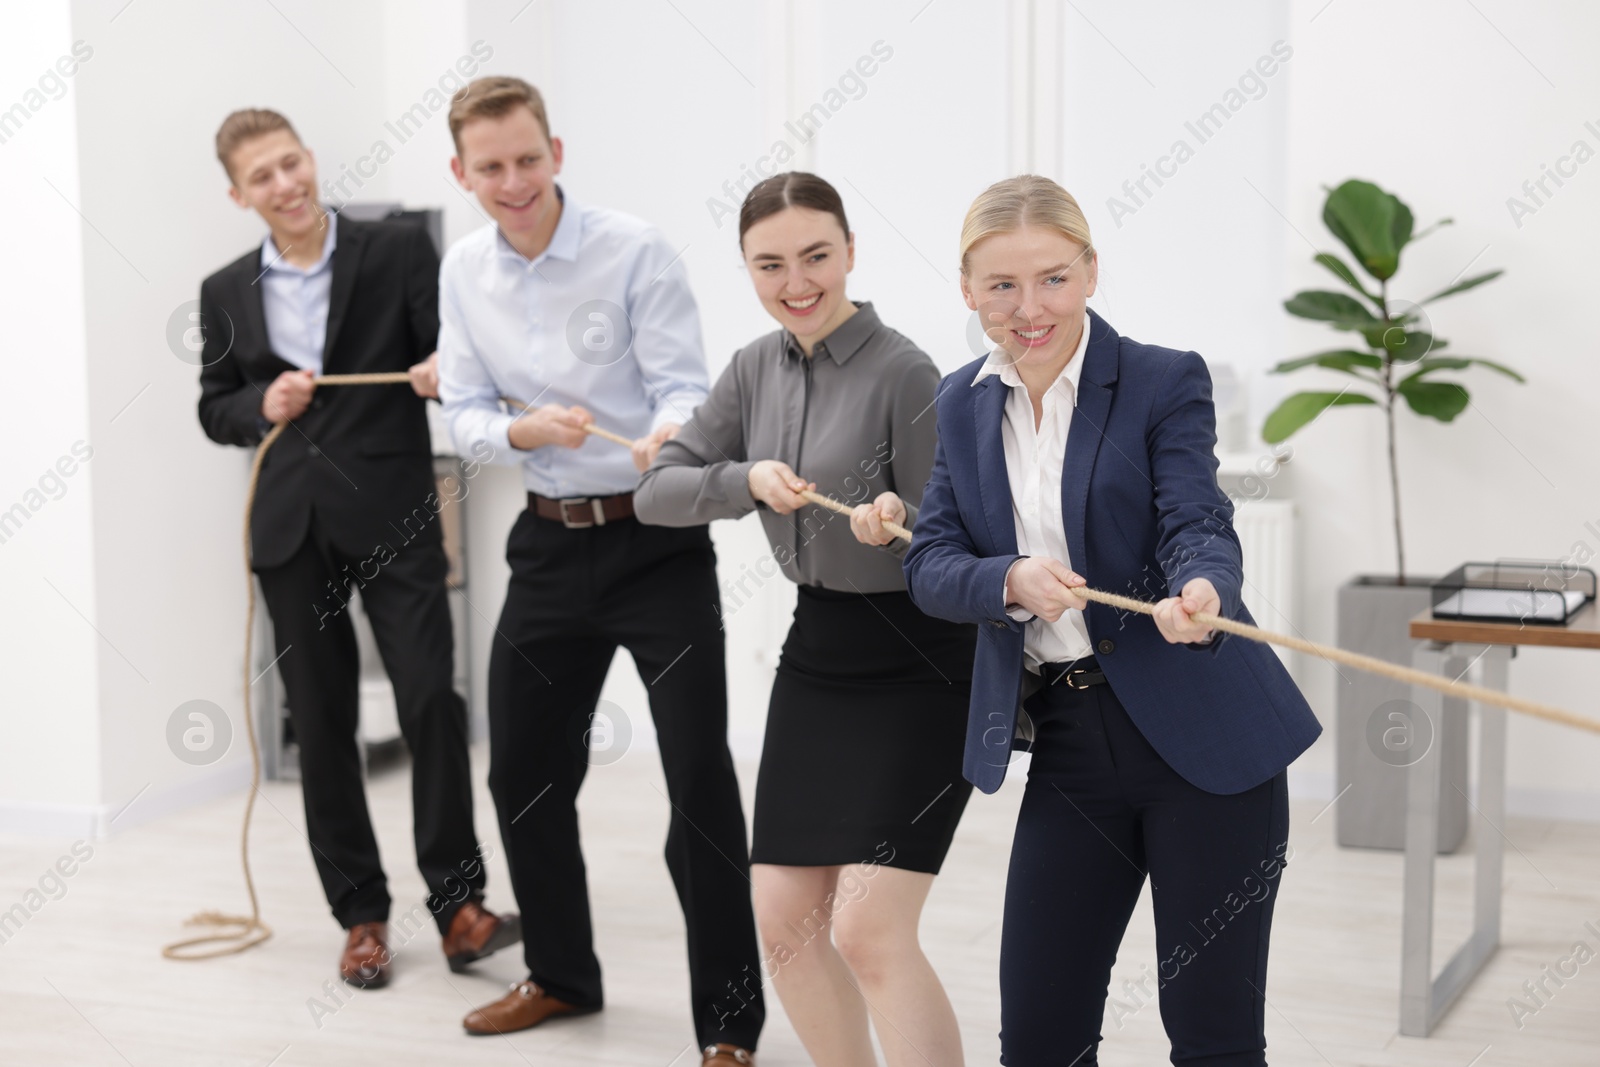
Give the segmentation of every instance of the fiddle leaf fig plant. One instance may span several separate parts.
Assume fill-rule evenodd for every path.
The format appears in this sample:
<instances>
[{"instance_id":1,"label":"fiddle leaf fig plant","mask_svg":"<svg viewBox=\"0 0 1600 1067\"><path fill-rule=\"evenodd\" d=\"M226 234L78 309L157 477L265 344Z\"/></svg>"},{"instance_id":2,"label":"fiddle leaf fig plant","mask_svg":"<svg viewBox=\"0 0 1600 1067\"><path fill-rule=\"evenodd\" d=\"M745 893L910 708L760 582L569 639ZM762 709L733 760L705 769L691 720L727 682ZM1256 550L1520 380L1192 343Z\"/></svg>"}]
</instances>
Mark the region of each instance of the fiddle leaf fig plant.
<instances>
[{"instance_id":1,"label":"fiddle leaf fig plant","mask_svg":"<svg viewBox=\"0 0 1600 1067\"><path fill-rule=\"evenodd\" d=\"M1328 191L1322 221L1353 258L1360 274L1335 253L1319 252L1313 260L1334 275L1349 291L1311 290L1299 292L1283 303L1286 310L1297 317L1327 323L1330 328L1351 335L1346 346L1280 362L1271 371L1287 373L1314 366L1356 378L1340 391L1304 391L1285 398L1264 422L1263 437L1269 444L1283 441L1332 407L1377 405L1384 411L1399 583L1405 584L1405 562L1395 438L1395 410L1401 398L1415 413L1449 423L1467 407L1471 396L1461 383L1437 377L1438 373L1484 367L1521 383L1525 378L1504 364L1480 357L1442 354L1448 343L1434 334L1426 307L1433 302L1478 287L1502 275L1499 269L1460 279L1416 303L1394 297L1390 290L1406 246L1452 221L1447 217L1416 233L1413 214L1404 201L1370 182L1352 179Z\"/></svg>"}]
</instances>

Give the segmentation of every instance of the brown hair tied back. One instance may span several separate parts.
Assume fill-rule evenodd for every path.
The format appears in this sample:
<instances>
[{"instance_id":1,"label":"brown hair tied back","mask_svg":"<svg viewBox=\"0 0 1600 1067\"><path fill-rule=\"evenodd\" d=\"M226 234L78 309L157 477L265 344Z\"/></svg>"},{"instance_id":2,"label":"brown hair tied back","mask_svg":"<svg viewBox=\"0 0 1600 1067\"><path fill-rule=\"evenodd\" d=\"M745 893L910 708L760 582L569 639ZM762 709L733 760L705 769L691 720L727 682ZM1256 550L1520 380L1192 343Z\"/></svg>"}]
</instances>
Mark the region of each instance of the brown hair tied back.
<instances>
[{"instance_id":1,"label":"brown hair tied back","mask_svg":"<svg viewBox=\"0 0 1600 1067\"><path fill-rule=\"evenodd\" d=\"M789 207L801 207L834 215L847 239L850 231L841 197L835 188L824 179L808 172L788 171L762 180L749 191L741 207L739 219L739 238L741 251L746 232L752 225Z\"/></svg>"}]
</instances>

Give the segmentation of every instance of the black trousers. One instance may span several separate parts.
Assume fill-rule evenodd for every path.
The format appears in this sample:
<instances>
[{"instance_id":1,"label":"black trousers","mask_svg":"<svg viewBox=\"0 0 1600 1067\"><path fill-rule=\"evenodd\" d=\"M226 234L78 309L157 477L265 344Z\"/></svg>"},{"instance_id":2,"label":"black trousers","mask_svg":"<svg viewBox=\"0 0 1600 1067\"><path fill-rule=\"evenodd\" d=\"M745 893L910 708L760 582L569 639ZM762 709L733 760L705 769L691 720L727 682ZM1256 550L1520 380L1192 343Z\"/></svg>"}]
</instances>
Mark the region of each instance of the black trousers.
<instances>
[{"instance_id":1,"label":"black trousers","mask_svg":"<svg viewBox=\"0 0 1600 1067\"><path fill-rule=\"evenodd\" d=\"M453 689L453 638L446 588L447 560L439 543L411 542L377 556L351 557L331 544L315 515L305 541L285 564L258 572L274 631L278 666L285 684L291 720L299 748L307 832L315 863L334 916L345 927L388 918L391 902L365 798L358 741L359 652L347 602L357 586L395 695L400 729L411 754L414 838L419 868L430 891L427 903L442 933L465 900L482 896L485 879L474 828L465 702Z\"/></svg>"},{"instance_id":2,"label":"black trousers","mask_svg":"<svg viewBox=\"0 0 1600 1067\"><path fill-rule=\"evenodd\" d=\"M524 510L511 531L507 551L511 579L490 658L491 791L494 795L513 885L524 920L524 950L532 979L557 998L579 1006L598 1007L603 1001L601 970L595 951L575 800L590 763L591 730L612 746L622 744L628 723L591 721L616 648L627 648L647 686L672 810L664 853L686 921L692 1013L699 1043L730 1042L753 1050L764 1019L759 951L751 902L746 826L726 734L726 678L714 553L706 527L665 528L625 519L576 530Z\"/></svg>"},{"instance_id":3,"label":"black trousers","mask_svg":"<svg viewBox=\"0 0 1600 1067\"><path fill-rule=\"evenodd\" d=\"M1032 762L1016 829L1006 893L1001 953L1002 1063L1015 1067L1095 1065L1103 1018L1119 1029L1130 1015L1157 1001L1176 1065L1252 1067L1265 1064L1264 1007L1270 923L1288 848L1288 813L1285 771L1247 792L1226 796L1204 792L1183 779L1149 746L1107 684L1075 691L1057 683L1034 694L1025 705L1036 726ZM1157 957L1107 997L1110 971L1147 874L1152 882Z\"/></svg>"}]
</instances>

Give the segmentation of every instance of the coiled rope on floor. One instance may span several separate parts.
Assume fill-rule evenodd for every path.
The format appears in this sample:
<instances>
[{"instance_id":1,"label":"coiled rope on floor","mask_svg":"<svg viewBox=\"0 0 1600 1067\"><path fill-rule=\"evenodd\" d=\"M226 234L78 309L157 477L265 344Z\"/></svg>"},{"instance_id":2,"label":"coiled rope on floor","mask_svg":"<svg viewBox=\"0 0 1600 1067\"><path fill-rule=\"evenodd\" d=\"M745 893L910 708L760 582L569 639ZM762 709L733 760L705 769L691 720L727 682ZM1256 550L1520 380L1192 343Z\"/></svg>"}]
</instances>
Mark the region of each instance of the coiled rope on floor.
<instances>
[{"instance_id":1,"label":"coiled rope on floor","mask_svg":"<svg viewBox=\"0 0 1600 1067\"><path fill-rule=\"evenodd\" d=\"M247 582L247 606L242 673L243 710L253 769L243 818L240 847L243 873L251 910L249 915L232 915L212 910L203 911L189 918L184 925L229 929L171 942L162 948L163 957L187 962L240 953L271 938L273 930L262 921L259 901L250 866L249 833L255 798L259 790L261 767L259 743L254 726L251 695L253 680L251 676L256 590L252 559L251 522L257 486L265 456L290 423L286 421L275 424L259 442L252 462L243 511L243 545ZM411 381L407 372L325 375L313 379L315 385L401 384Z\"/></svg>"},{"instance_id":2,"label":"coiled rope on floor","mask_svg":"<svg viewBox=\"0 0 1600 1067\"><path fill-rule=\"evenodd\" d=\"M248 837L255 797L260 785L260 752L253 721L250 675L256 600L250 533L251 515L264 457L290 423L275 424L256 448L246 494L243 535L248 590L243 672L243 708L252 761L252 775L241 835L241 861L252 912L247 917L206 911L194 916L185 924L236 928L166 944L161 953L168 959L192 961L239 953L266 941L273 933L261 919L259 902L249 864ZM1274 644L1409 684L1424 686L1450 696L1486 703L1578 729L1600 733L1600 721L1562 709L1473 684L1464 683L1355 652L1264 629L1210 613L1196 612L1189 617L1204 625L1256 642ZM322 375L312 379L315 385L409 384L408 372ZM1084 586L1074 590L1084 598L1126 611L1154 615L1156 604ZM813 490L801 490L801 497L843 515L850 515L855 508ZM588 433L629 448L633 440L591 424L582 428ZM901 525L883 520L883 528L908 543L912 532ZM502 401L525 412L530 405L508 398ZM201 944L217 946L207 951L186 951Z\"/></svg>"},{"instance_id":3,"label":"coiled rope on floor","mask_svg":"<svg viewBox=\"0 0 1600 1067\"><path fill-rule=\"evenodd\" d=\"M241 864L250 907L250 915L232 915L209 909L190 917L184 925L226 929L169 943L161 951L165 958L190 962L240 953L271 938L273 930L262 921L259 900L249 860L249 832L261 771L260 753L253 715L251 675L256 594L251 541L251 523L256 493L265 456L288 426L289 421L276 423L258 444L252 462L243 511L243 542L247 583L247 604L242 674L243 712L250 745L252 772L241 832ZM378 372L372 373L321 375L312 378L316 386L388 385L411 383L409 372ZM585 431L630 448L633 443L629 438L588 424ZM525 412L530 405L504 397L507 404Z\"/></svg>"},{"instance_id":4,"label":"coiled rope on floor","mask_svg":"<svg viewBox=\"0 0 1600 1067\"><path fill-rule=\"evenodd\" d=\"M261 771L259 744L254 726L251 703L253 634L256 593L252 562L250 526L256 489L264 457L289 423L280 421L268 432L258 446L252 464L244 506L243 545L247 579L247 611L242 672L243 707L246 733L249 740L252 770L241 832L241 860L251 911L248 916L230 915L210 910L200 912L186 921L187 926L233 927L235 928L172 942L162 948L164 958L187 961L208 959L242 952L272 937L272 930L262 921L259 902L250 867L248 839L255 797L259 789ZM201 951L198 946L215 946Z\"/></svg>"}]
</instances>

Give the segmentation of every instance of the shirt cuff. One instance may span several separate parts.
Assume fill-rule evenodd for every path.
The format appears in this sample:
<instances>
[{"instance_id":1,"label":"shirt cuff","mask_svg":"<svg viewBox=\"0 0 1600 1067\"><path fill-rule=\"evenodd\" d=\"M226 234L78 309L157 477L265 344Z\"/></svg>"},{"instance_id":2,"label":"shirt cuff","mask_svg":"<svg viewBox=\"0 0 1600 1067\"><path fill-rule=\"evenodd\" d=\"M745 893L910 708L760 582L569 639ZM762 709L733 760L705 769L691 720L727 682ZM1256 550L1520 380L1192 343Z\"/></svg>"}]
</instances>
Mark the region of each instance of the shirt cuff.
<instances>
[{"instance_id":1,"label":"shirt cuff","mask_svg":"<svg viewBox=\"0 0 1600 1067\"><path fill-rule=\"evenodd\" d=\"M884 545L874 546L898 559L903 559L910 546L910 542L904 540L899 537L895 537Z\"/></svg>"},{"instance_id":2,"label":"shirt cuff","mask_svg":"<svg viewBox=\"0 0 1600 1067\"><path fill-rule=\"evenodd\" d=\"M724 498L731 504L744 510L756 510L757 502L752 496L749 485L749 473L757 461L728 462L722 472L722 487Z\"/></svg>"},{"instance_id":3,"label":"shirt cuff","mask_svg":"<svg viewBox=\"0 0 1600 1067\"><path fill-rule=\"evenodd\" d=\"M497 454L510 455L524 450L516 449L509 440L509 429L518 416L508 413L498 412L490 418L484 429L484 438L495 450Z\"/></svg>"},{"instance_id":4,"label":"shirt cuff","mask_svg":"<svg viewBox=\"0 0 1600 1067\"><path fill-rule=\"evenodd\" d=\"M1033 618L1035 614L1018 605L1005 607L1006 615L1015 621L1026 622ZM1005 590L1009 582L1009 575L1018 563L1027 557L1023 556L1012 562L1005 573L1002 589L1002 605L1006 604Z\"/></svg>"},{"instance_id":5,"label":"shirt cuff","mask_svg":"<svg viewBox=\"0 0 1600 1067\"><path fill-rule=\"evenodd\" d=\"M681 428L685 420L680 417L677 411L663 404L654 414L652 418L649 433L653 434L666 424L671 423L676 424Z\"/></svg>"}]
</instances>

